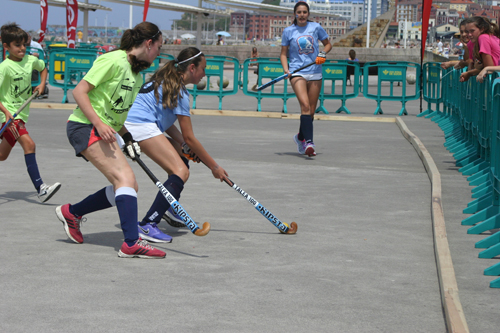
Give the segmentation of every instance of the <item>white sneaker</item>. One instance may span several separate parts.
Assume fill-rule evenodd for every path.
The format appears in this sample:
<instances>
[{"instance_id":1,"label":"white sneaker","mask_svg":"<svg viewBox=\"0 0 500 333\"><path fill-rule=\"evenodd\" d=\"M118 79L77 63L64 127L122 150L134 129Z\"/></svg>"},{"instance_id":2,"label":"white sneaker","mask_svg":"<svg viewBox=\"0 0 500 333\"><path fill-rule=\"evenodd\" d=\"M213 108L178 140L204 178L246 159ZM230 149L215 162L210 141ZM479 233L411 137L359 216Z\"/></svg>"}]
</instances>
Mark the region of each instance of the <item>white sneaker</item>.
<instances>
[{"instance_id":1,"label":"white sneaker","mask_svg":"<svg viewBox=\"0 0 500 333\"><path fill-rule=\"evenodd\" d=\"M56 183L50 186L46 185L45 183L41 185L40 190L37 196L38 196L39 200L43 203L47 201L60 189L61 185L60 183L56 182Z\"/></svg>"},{"instance_id":2,"label":"white sneaker","mask_svg":"<svg viewBox=\"0 0 500 333\"><path fill-rule=\"evenodd\" d=\"M306 149L305 144L305 140L301 141L298 138L298 134L295 134L293 138L295 142L297 145L297 149L300 155L301 154L305 154Z\"/></svg>"}]
</instances>

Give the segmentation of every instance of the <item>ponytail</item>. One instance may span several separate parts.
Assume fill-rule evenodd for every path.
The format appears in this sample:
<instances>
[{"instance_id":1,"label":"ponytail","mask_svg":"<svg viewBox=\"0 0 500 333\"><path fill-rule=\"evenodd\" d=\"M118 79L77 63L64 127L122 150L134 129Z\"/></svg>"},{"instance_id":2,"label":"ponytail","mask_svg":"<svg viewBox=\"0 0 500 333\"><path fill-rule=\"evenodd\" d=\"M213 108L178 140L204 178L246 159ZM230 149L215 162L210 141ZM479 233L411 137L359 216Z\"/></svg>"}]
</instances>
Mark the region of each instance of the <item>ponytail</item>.
<instances>
[{"instance_id":1,"label":"ponytail","mask_svg":"<svg viewBox=\"0 0 500 333\"><path fill-rule=\"evenodd\" d=\"M161 85L162 91L162 107L172 109L176 107L178 103L178 99L180 96L181 89L186 90L184 83L182 79L182 74L185 73L189 66L193 64L197 67L205 55L200 50L194 47L188 47L180 52L177 58L168 62L156 72L153 75L150 80L153 84L154 92L157 102L159 102L159 96L158 89Z\"/></svg>"},{"instance_id":2,"label":"ponytail","mask_svg":"<svg viewBox=\"0 0 500 333\"><path fill-rule=\"evenodd\" d=\"M151 39L154 43L160 38L162 34L157 25L149 22L141 22L132 29L127 29L123 34L121 40L119 50L129 51L140 46L143 42Z\"/></svg>"}]
</instances>

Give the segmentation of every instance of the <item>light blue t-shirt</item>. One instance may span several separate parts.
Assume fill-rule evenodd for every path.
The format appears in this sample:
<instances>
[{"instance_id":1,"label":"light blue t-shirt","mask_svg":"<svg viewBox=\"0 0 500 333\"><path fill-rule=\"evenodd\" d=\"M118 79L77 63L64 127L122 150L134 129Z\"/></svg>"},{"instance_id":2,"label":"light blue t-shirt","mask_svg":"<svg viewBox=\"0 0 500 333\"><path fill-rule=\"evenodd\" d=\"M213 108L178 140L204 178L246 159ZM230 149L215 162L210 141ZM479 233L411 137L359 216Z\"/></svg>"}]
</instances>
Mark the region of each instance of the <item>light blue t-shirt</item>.
<instances>
[{"instance_id":1,"label":"light blue t-shirt","mask_svg":"<svg viewBox=\"0 0 500 333\"><path fill-rule=\"evenodd\" d=\"M303 27L295 25L290 26L285 29L282 36L282 46L289 46L289 57L290 61L289 68L290 72L314 61L319 53L319 47L318 40L322 41L328 39L328 35L324 29L317 22L307 22L307 26ZM314 65L299 72L303 74L313 74L322 73L321 65Z\"/></svg>"},{"instance_id":2,"label":"light blue t-shirt","mask_svg":"<svg viewBox=\"0 0 500 333\"><path fill-rule=\"evenodd\" d=\"M148 82L142 86L128 114L126 121L132 123L154 123L157 125L161 132L165 132L170 126L174 124L177 119L177 115L190 116L189 99L189 93L187 90L181 89L177 105L174 109L163 108L162 103L162 86L158 87L159 100L158 103L154 95L153 82Z\"/></svg>"}]
</instances>

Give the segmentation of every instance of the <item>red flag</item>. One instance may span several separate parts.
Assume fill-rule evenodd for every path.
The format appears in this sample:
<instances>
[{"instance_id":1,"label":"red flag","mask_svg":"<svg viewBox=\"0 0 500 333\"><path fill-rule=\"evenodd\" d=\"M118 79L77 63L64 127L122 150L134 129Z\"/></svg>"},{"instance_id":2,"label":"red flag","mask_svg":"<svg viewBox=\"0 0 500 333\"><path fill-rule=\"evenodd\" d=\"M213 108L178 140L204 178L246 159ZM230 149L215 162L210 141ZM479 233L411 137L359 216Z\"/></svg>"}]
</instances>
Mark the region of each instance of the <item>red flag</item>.
<instances>
[{"instance_id":1,"label":"red flag","mask_svg":"<svg viewBox=\"0 0 500 333\"><path fill-rule=\"evenodd\" d=\"M149 5L150 0L145 0L144 6L143 17L143 21L146 21Z\"/></svg>"},{"instance_id":2,"label":"red flag","mask_svg":"<svg viewBox=\"0 0 500 333\"><path fill-rule=\"evenodd\" d=\"M425 52L425 48L427 36L428 28L429 24L430 14L432 6L432 0L423 0L422 13L422 35L421 44L422 42L421 49L421 64L423 61Z\"/></svg>"},{"instance_id":3,"label":"red flag","mask_svg":"<svg viewBox=\"0 0 500 333\"><path fill-rule=\"evenodd\" d=\"M70 48L76 48L76 32L78 17L78 4L77 0L66 0L66 11L67 15L66 16L67 38L68 42L67 47Z\"/></svg>"},{"instance_id":4,"label":"red flag","mask_svg":"<svg viewBox=\"0 0 500 333\"><path fill-rule=\"evenodd\" d=\"M40 36L38 42L38 44L42 42L45 36L47 27L48 8L48 4L46 0L40 0L40 10L41 8L40 17L41 26L40 29Z\"/></svg>"}]
</instances>

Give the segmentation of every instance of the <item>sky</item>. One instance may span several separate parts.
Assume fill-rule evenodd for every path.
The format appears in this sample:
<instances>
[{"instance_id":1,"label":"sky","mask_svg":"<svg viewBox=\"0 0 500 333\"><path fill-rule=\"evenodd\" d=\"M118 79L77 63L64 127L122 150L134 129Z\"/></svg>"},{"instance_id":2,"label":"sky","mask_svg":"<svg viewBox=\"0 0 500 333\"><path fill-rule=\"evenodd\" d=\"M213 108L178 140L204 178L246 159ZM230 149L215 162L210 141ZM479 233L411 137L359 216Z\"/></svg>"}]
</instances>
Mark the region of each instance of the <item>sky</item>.
<instances>
[{"instance_id":1,"label":"sky","mask_svg":"<svg viewBox=\"0 0 500 333\"><path fill-rule=\"evenodd\" d=\"M18 24L25 30L38 30L40 27L40 5L10 0L0 0L1 5L0 16L0 25L10 22L14 22ZM96 0L89 0L88 2L94 4L100 4L113 10L111 11L89 11L89 26L105 26L106 16L107 15L108 26L129 28L129 10L130 6L111 2ZM170 30L173 20L180 19L182 14L181 12L153 9L149 9L148 12L147 20L156 24L163 30ZM49 6L48 21L48 25L66 25L65 8ZM143 17L143 8L138 6L133 6L133 26L141 22ZM168 0L167 2L198 6L198 0ZM83 12L79 10L78 17L78 26L83 26ZM263 0L248 0L259 3Z\"/></svg>"}]
</instances>

